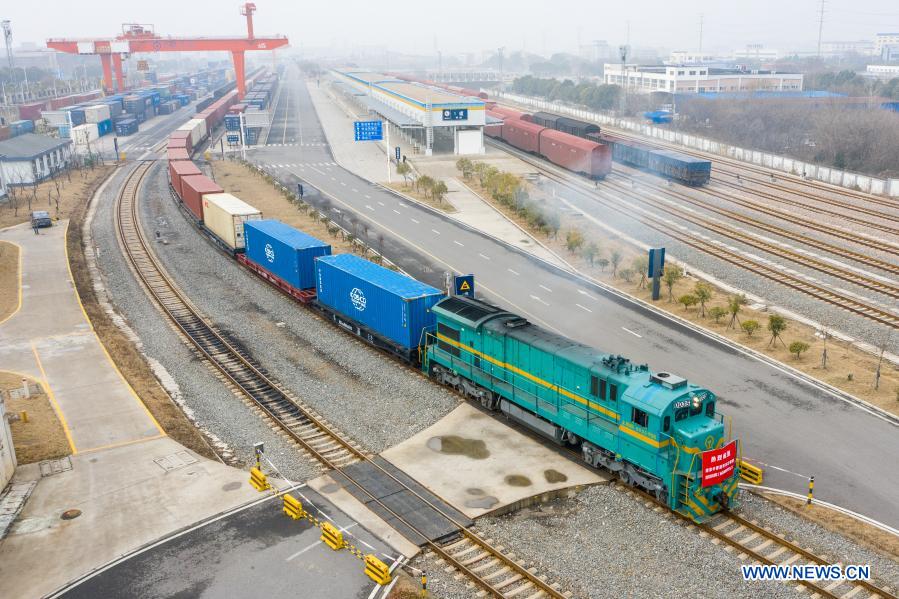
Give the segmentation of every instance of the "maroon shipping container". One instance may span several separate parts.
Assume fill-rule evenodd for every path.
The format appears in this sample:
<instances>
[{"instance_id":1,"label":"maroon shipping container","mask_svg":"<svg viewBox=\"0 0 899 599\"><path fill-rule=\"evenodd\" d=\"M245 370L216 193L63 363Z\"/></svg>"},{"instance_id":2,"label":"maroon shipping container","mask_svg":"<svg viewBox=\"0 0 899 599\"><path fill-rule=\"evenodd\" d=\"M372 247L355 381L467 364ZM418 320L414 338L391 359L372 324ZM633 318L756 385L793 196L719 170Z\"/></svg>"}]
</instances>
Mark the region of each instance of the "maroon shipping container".
<instances>
[{"instance_id":1,"label":"maroon shipping container","mask_svg":"<svg viewBox=\"0 0 899 599\"><path fill-rule=\"evenodd\" d=\"M247 105L243 103L238 103L231 106L228 110L228 114L239 114L245 112Z\"/></svg>"},{"instance_id":2,"label":"maroon shipping container","mask_svg":"<svg viewBox=\"0 0 899 599\"><path fill-rule=\"evenodd\" d=\"M184 149L189 152L188 145L190 140L186 138L174 138L170 137L167 142L167 148L171 149L175 149L179 148Z\"/></svg>"},{"instance_id":3,"label":"maroon shipping container","mask_svg":"<svg viewBox=\"0 0 899 599\"><path fill-rule=\"evenodd\" d=\"M186 145L182 146L187 150L189 154L193 152L192 143L190 137L191 132L186 130L179 130L171 133L169 137L169 141L176 140L184 140ZM181 146L175 145L174 147L183 147Z\"/></svg>"},{"instance_id":4,"label":"maroon shipping container","mask_svg":"<svg viewBox=\"0 0 899 599\"><path fill-rule=\"evenodd\" d=\"M9 126L0 126L0 141L3 141L9 139L11 132L11 130Z\"/></svg>"},{"instance_id":5,"label":"maroon shipping container","mask_svg":"<svg viewBox=\"0 0 899 599\"><path fill-rule=\"evenodd\" d=\"M169 172L171 183L179 198L182 198L182 187L181 178L189 176L202 175L200 170L193 162L184 160L178 160L176 161L169 161Z\"/></svg>"},{"instance_id":6,"label":"maroon shipping container","mask_svg":"<svg viewBox=\"0 0 899 599\"><path fill-rule=\"evenodd\" d=\"M223 189L210 179L204 175L184 176L180 178L180 182L182 193L181 199L198 220L202 220L202 199L204 195L214 193L224 193Z\"/></svg>"},{"instance_id":7,"label":"maroon shipping container","mask_svg":"<svg viewBox=\"0 0 899 599\"><path fill-rule=\"evenodd\" d=\"M540 134L545 128L516 118L508 118L504 121L502 130L503 140L518 149L536 154L540 154L540 148L539 144Z\"/></svg>"},{"instance_id":8,"label":"maroon shipping container","mask_svg":"<svg viewBox=\"0 0 899 599\"><path fill-rule=\"evenodd\" d=\"M185 148L168 148L167 151L167 160L189 160L190 156Z\"/></svg>"},{"instance_id":9,"label":"maroon shipping container","mask_svg":"<svg viewBox=\"0 0 899 599\"><path fill-rule=\"evenodd\" d=\"M19 120L31 120L33 121L41 119L41 111L46 108L46 101L37 102L18 105Z\"/></svg>"},{"instance_id":10,"label":"maroon shipping container","mask_svg":"<svg viewBox=\"0 0 899 599\"><path fill-rule=\"evenodd\" d=\"M540 154L552 163L563 167L574 172L583 174L595 179L604 178L611 170L611 151L609 147L565 133L551 129L544 129L540 134Z\"/></svg>"}]
</instances>

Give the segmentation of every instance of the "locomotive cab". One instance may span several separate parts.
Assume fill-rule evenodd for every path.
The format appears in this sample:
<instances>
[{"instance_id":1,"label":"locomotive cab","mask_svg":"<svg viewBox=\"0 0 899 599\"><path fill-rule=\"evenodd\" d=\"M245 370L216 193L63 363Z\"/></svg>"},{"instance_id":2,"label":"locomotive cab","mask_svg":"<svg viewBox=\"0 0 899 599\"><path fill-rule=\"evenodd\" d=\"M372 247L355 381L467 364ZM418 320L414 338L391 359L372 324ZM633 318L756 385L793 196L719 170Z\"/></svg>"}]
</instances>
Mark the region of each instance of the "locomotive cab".
<instances>
[{"instance_id":1,"label":"locomotive cab","mask_svg":"<svg viewBox=\"0 0 899 599\"><path fill-rule=\"evenodd\" d=\"M674 400L669 409L673 422L670 434L670 455L672 460L670 488L672 508L699 523L718 511L733 509L736 505L737 483L739 478L737 464L737 444L727 438L723 417L715 412L716 398L709 390L691 388Z\"/></svg>"}]
</instances>

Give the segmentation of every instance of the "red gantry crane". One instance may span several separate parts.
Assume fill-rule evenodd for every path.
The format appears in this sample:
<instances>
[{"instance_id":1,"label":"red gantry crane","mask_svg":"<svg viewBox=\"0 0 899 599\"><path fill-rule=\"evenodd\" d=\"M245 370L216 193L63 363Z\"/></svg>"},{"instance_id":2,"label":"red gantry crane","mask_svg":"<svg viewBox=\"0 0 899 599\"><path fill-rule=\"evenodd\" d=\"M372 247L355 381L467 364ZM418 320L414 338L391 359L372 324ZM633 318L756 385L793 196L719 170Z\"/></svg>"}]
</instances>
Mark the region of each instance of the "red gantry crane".
<instances>
[{"instance_id":1,"label":"red gantry crane","mask_svg":"<svg viewBox=\"0 0 899 599\"><path fill-rule=\"evenodd\" d=\"M156 35L152 26L131 23L123 25L123 34L111 39L48 39L47 46L58 51L73 54L100 56L104 75L104 87L110 93L113 89L113 69L118 90L125 91L122 68L122 58L134 53L163 52L193 52L226 51L231 53L236 77L238 96L241 100L245 94L245 51L274 50L289 44L286 36L255 37L253 27L253 14L256 10L256 4L248 2L240 7L240 14L245 15L247 22L247 38L199 38L165 37Z\"/></svg>"}]
</instances>

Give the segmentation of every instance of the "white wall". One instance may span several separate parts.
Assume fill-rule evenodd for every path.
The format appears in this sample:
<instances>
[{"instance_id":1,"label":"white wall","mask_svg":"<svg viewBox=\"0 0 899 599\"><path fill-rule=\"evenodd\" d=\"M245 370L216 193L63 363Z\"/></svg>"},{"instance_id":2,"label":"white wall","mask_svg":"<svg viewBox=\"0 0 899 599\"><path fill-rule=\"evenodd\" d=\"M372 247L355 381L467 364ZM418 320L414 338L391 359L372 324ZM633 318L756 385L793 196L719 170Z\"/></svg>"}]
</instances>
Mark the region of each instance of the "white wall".
<instances>
[{"instance_id":1,"label":"white wall","mask_svg":"<svg viewBox=\"0 0 899 599\"><path fill-rule=\"evenodd\" d=\"M455 153L461 155L484 154L485 150L483 132L482 128L474 129L456 130L455 147Z\"/></svg>"},{"instance_id":2,"label":"white wall","mask_svg":"<svg viewBox=\"0 0 899 599\"><path fill-rule=\"evenodd\" d=\"M41 180L49 176L54 168L63 168L71 159L71 144L57 149L32 161L2 161L2 175L5 180L5 186L25 185L33 183L35 171L37 172L37 179Z\"/></svg>"},{"instance_id":3,"label":"white wall","mask_svg":"<svg viewBox=\"0 0 899 599\"><path fill-rule=\"evenodd\" d=\"M0 490L2 490L13 476L17 465L10 426L6 417L6 408L4 399L2 393L0 393Z\"/></svg>"}]
</instances>

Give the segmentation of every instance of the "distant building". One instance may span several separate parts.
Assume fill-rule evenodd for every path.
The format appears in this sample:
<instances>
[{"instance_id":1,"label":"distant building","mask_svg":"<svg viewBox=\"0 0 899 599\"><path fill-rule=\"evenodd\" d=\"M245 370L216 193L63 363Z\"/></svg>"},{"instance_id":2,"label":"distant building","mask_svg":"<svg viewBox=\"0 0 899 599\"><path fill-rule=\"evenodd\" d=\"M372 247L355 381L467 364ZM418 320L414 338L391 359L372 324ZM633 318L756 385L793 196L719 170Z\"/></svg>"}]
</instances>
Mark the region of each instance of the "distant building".
<instances>
[{"instance_id":1,"label":"distant building","mask_svg":"<svg viewBox=\"0 0 899 599\"><path fill-rule=\"evenodd\" d=\"M856 41L823 41L821 45L821 51L824 56L841 56L849 54L872 55L876 54L875 43L870 40L858 40Z\"/></svg>"},{"instance_id":2,"label":"distant building","mask_svg":"<svg viewBox=\"0 0 899 599\"><path fill-rule=\"evenodd\" d=\"M614 57L614 52L606 40L596 40L587 44L582 44L579 48L579 56L584 60L591 62L602 62Z\"/></svg>"},{"instance_id":3,"label":"distant building","mask_svg":"<svg viewBox=\"0 0 899 599\"><path fill-rule=\"evenodd\" d=\"M883 56L890 46L899 46L899 32L893 33L880 33L876 34L874 42L874 54L883 58Z\"/></svg>"},{"instance_id":4,"label":"distant building","mask_svg":"<svg viewBox=\"0 0 899 599\"><path fill-rule=\"evenodd\" d=\"M698 93L744 92L761 91L801 91L803 87L803 75L765 70L749 70L717 68L700 65L680 65L650 66L628 65L624 74L620 64L608 63L604 65L604 83L619 85L629 90L641 92Z\"/></svg>"},{"instance_id":5,"label":"distant building","mask_svg":"<svg viewBox=\"0 0 899 599\"><path fill-rule=\"evenodd\" d=\"M776 49L765 48L762 44L747 44L743 50L735 50L731 57L736 61L771 62L777 60L781 57L781 53Z\"/></svg>"},{"instance_id":6,"label":"distant building","mask_svg":"<svg viewBox=\"0 0 899 599\"><path fill-rule=\"evenodd\" d=\"M706 64L720 61L721 59L711 54L688 51L672 51L668 59L664 64L679 65Z\"/></svg>"},{"instance_id":7,"label":"distant building","mask_svg":"<svg viewBox=\"0 0 899 599\"><path fill-rule=\"evenodd\" d=\"M72 157L72 143L70 139L63 139L27 133L0 143L0 188L5 192L7 187L26 186L42 181L68 165Z\"/></svg>"},{"instance_id":8,"label":"distant building","mask_svg":"<svg viewBox=\"0 0 899 599\"><path fill-rule=\"evenodd\" d=\"M895 78L899 78L899 65L867 65L865 75L871 77L887 80Z\"/></svg>"}]
</instances>

